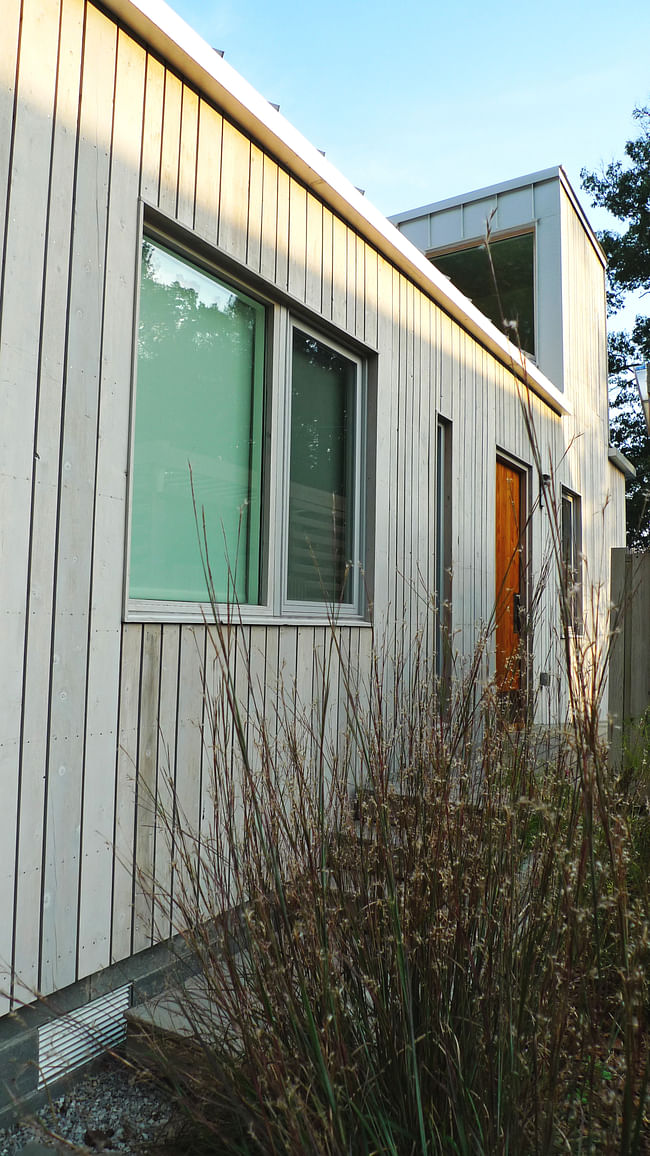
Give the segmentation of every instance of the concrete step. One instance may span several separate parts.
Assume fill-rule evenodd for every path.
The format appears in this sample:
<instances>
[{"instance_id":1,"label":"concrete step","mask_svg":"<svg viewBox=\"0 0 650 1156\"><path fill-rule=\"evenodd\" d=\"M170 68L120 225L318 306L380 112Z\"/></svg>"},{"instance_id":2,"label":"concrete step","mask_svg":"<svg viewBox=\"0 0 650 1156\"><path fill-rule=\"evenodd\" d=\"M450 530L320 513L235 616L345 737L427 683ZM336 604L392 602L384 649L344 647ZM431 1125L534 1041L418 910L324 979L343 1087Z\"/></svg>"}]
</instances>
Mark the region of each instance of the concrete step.
<instances>
[{"instance_id":1,"label":"concrete step","mask_svg":"<svg viewBox=\"0 0 650 1156\"><path fill-rule=\"evenodd\" d=\"M238 1034L227 1014L222 1001L215 998L213 982L209 984L202 973L197 973L175 986L127 1010L125 1016L127 1023L126 1054L138 1061L155 1059L156 1049L165 1044L177 1046L181 1048L200 1046L201 1042L224 1040L232 1047Z\"/></svg>"}]
</instances>

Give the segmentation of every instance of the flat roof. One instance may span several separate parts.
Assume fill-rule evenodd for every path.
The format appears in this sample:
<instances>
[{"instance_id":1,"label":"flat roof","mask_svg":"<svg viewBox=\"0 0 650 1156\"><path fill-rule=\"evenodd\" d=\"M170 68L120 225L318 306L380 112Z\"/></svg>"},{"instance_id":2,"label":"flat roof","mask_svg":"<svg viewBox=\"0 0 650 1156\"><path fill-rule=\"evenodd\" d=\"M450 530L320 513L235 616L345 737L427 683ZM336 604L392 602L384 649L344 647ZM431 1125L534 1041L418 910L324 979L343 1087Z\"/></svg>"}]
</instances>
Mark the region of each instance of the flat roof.
<instances>
[{"instance_id":1,"label":"flat roof","mask_svg":"<svg viewBox=\"0 0 650 1156\"><path fill-rule=\"evenodd\" d=\"M488 199L499 194L535 185L556 181L560 183L571 201L575 211L602 265L606 268L606 258L603 250L562 165L558 165L516 178L497 183L391 215L388 219L396 225L476 201Z\"/></svg>"},{"instance_id":2,"label":"flat roof","mask_svg":"<svg viewBox=\"0 0 650 1156\"><path fill-rule=\"evenodd\" d=\"M426 293L559 415L571 413L571 405L557 387L427 260L421 252L382 214L279 112L162 0L100 0L102 7L184 77L282 164Z\"/></svg>"},{"instance_id":3,"label":"flat roof","mask_svg":"<svg viewBox=\"0 0 650 1156\"><path fill-rule=\"evenodd\" d=\"M559 179L561 166L554 166L537 172L476 189L465 193L447 198L395 214L391 214L388 219L392 222L400 222L413 219L473 201L486 199L497 194L515 190L533 184L539 184L549 181Z\"/></svg>"}]
</instances>

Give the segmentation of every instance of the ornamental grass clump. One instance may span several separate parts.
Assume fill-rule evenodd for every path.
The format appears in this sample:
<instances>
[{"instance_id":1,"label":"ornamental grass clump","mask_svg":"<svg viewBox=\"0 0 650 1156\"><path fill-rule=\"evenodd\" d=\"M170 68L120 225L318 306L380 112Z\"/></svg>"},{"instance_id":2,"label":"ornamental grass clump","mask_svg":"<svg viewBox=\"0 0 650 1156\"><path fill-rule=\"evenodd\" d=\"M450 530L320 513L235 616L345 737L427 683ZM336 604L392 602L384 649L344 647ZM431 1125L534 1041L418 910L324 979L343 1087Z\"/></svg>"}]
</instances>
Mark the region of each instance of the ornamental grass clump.
<instances>
[{"instance_id":1,"label":"ornamental grass clump","mask_svg":"<svg viewBox=\"0 0 650 1156\"><path fill-rule=\"evenodd\" d=\"M340 654L346 631L333 621L321 656L319 684L306 696L286 685L274 713L264 712L263 689L255 685L246 632L218 619L211 630L216 689L206 697L212 759L211 807L198 840L176 814L177 920L202 978L186 997L190 1040L159 1045L161 1061L191 1122L192 1152L358 1156L383 1154L643 1152L648 1061L643 1039L647 1005L648 922L642 903L627 894L632 848L624 799L619 796L594 724L597 702L573 702L570 726L560 733L542 732L523 720L513 726L493 685L482 683L485 643L464 675L448 680L443 701L421 639L398 661L391 649L375 644L364 676L350 677ZM347 710L332 720L333 676L344 681Z\"/></svg>"}]
</instances>

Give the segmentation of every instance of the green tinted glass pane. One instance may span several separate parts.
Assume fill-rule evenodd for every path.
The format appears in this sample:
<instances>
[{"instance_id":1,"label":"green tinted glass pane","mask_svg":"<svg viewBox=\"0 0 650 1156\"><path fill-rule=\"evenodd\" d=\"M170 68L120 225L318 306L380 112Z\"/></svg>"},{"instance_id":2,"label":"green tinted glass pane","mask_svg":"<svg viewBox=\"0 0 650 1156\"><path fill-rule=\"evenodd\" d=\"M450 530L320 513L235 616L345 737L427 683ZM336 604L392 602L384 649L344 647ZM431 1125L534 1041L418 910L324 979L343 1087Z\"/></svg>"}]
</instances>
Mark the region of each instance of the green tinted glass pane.
<instances>
[{"instance_id":1,"label":"green tinted glass pane","mask_svg":"<svg viewBox=\"0 0 650 1156\"><path fill-rule=\"evenodd\" d=\"M308 334L293 330L288 561L287 592L289 599L321 602L350 601L352 584L347 574L347 566L352 554L354 493L353 449L354 445L354 415L357 365Z\"/></svg>"},{"instance_id":2,"label":"green tinted glass pane","mask_svg":"<svg viewBox=\"0 0 650 1156\"><path fill-rule=\"evenodd\" d=\"M518 236L490 242L490 251L494 268L493 276L485 244L434 257L433 262L497 327L504 330L510 338L529 354L535 356L534 307L534 233L527 233ZM503 325L502 320L516 323L516 329Z\"/></svg>"},{"instance_id":3,"label":"green tinted glass pane","mask_svg":"<svg viewBox=\"0 0 650 1156\"><path fill-rule=\"evenodd\" d=\"M210 564L217 600L258 601L264 338L264 308L145 237L142 258L137 387L133 465L130 582L130 597L187 601L206 601L208 594L200 553L190 478L191 471L199 521L205 518Z\"/></svg>"}]
</instances>

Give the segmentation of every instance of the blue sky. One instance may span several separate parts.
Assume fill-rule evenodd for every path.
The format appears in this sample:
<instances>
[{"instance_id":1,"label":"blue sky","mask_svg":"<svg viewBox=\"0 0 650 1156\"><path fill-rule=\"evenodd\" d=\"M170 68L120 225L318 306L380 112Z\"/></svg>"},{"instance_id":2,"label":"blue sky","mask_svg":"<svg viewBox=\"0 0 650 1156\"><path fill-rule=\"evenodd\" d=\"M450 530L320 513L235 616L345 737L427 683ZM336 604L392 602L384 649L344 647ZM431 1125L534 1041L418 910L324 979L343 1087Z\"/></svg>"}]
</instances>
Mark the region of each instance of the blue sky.
<instances>
[{"instance_id":1,"label":"blue sky","mask_svg":"<svg viewBox=\"0 0 650 1156\"><path fill-rule=\"evenodd\" d=\"M172 0L171 6L214 47L225 50L226 60L268 99L281 105L281 112L386 214L562 163L596 228L605 224L604 214L592 209L580 186L580 171L623 156L624 142L636 133L631 113L635 105L650 103L650 70L647 47L650 42L650 3L646 0L545 0L440 2L337 0L311 5L288 0Z\"/></svg>"}]
</instances>

